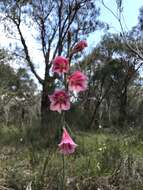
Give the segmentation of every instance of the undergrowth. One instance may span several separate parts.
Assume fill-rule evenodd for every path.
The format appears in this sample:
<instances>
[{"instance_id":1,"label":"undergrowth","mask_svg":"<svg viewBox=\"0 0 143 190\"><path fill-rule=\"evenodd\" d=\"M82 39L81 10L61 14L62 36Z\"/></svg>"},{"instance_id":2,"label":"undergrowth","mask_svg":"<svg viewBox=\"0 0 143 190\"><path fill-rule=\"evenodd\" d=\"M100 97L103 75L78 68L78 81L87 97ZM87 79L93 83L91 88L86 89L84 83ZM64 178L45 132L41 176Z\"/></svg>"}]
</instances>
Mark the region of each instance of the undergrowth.
<instances>
[{"instance_id":1,"label":"undergrowth","mask_svg":"<svg viewBox=\"0 0 143 190\"><path fill-rule=\"evenodd\" d=\"M142 132L138 131L126 134L116 134L101 132L93 132L95 133L85 132L76 132L75 139L76 143L79 145L75 154L66 157L65 161L66 163L66 189L69 190L103 190L143 190L143 143ZM61 190L62 170L62 158L57 148L57 144L55 144L55 148L42 147L39 131L34 129L18 129L13 126L9 127L2 126L0 130L0 186L13 190L25 190L29 183L33 190Z\"/></svg>"}]
</instances>

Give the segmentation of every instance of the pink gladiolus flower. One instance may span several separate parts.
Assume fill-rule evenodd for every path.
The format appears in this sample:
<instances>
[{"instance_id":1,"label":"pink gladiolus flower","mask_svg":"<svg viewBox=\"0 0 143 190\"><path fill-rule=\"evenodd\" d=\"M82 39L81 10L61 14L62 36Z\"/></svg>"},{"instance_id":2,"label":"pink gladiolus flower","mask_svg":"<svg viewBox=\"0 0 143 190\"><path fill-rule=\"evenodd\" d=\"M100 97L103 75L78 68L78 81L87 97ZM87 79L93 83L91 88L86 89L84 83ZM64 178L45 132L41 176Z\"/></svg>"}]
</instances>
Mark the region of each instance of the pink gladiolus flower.
<instances>
[{"instance_id":1,"label":"pink gladiolus flower","mask_svg":"<svg viewBox=\"0 0 143 190\"><path fill-rule=\"evenodd\" d=\"M75 149L77 146L78 145L74 143L76 142L74 142L65 128L63 128L63 132L62 139L59 145L58 144L61 153L65 155L71 154L74 153Z\"/></svg>"},{"instance_id":2,"label":"pink gladiolus flower","mask_svg":"<svg viewBox=\"0 0 143 190\"><path fill-rule=\"evenodd\" d=\"M49 98L51 102L50 106L50 110L59 112L60 114L62 110L69 110L70 108L70 98L68 94L68 93L63 90L57 90L53 93L55 94L50 95Z\"/></svg>"},{"instance_id":3,"label":"pink gladiolus flower","mask_svg":"<svg viewBox=\"0 0 143 190\"><path fill-rule=\"evenodd\" d=\"M85 40L81 40L81 41L77 43L73 49L74 53L81 51L86 47L87 47L87 42Z\"/></svg>"},{"instance_id":4,"label":"pink gladiolus flower","mask_svg":"<svg viewBox=\"0 0 143 190\"><path fill-rule=\"evenodd\" d=\"M53 63L52 71L59 74L66 73L68 72L69 68L69 63L68 59L62 56L58 56L53 60L52 64Z\"/></svg>"},{"instance_id":5,"label":"pink gladiolus flower","mask_svg":"<svg viewBox=\"0 0 143 190\"><path fill-rule=\"evenodd\" d=\"M68 78L69 88L70 91L74 91L78 93L78 92L83 91L85 91L87 88L87 76L81 72L80 71L76 71Z\"/></svg>"}]
</instances>

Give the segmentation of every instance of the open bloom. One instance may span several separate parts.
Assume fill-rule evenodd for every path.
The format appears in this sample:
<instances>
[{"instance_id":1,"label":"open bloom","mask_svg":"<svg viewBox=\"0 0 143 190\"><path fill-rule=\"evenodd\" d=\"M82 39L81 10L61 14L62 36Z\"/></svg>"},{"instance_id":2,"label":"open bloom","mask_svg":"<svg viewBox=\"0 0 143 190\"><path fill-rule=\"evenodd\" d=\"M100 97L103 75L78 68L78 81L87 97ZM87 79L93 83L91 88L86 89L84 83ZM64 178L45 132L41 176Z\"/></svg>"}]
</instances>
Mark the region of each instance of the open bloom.
<instances>
[{"instance_id":1,"label":"open bloom","mask_svg":"<svg viewBox=\"0 0 143 190\"><path fill-rule=\"evenodd\" d=\"M74 53L81 51L86 47L87 47L87 42L85 40L81 40L81 41L77 43L73 49Z\"/></svg>"},{"instance_id":2,"label":"open bloom","mask_svg":"<svg viewBox=\"0 0 143 190\"><path fill-rule=\"evenodd\" d=\"M60 114L62 110L69 110L70 108L70 98L68 94L68 93L63 90L57 90L51 95L49 95L49 98L51 102L50 106L50 110L59 112Z\"/></svg>"},{"instance_id":3,"label":"open bloom","mask_svg":"<svg viewBox=\"0 0 143 190\"><path fill-rule=\"evenodd\" d=\"M74 153L76 146L77 148L77 144L75 144L75 143L70 136L66 129L67 128L63 128L63 133L61 141L59 145L58 144L61 153L65 155L66 155Z\"/></svg>"},{"instance_id":4,"label":"open bloom","mask_svg":"<svg viewBox=\"0 0 143 190\"><path fill-rule=\"evenodd\" d=\"M57 56L52 62L53 65L52 70L52 71L59 74L66 73L68 72L69 68L69 63L68 59L62 56Z\"/></svg>"},{"instance_id":5,"label":"open bloom","mask_svg":"<svg viewBox=\"0 0 143 190\"><path fill-rule=\"evenodd\" d=\"M88 80L86 75L79 71L75 71L68 79L68 82L69 86L68 86L70 91L74 91L77 92L77 93L81 91L85 91L87 88L87 80Z\"/></svg>"}]
</instances>

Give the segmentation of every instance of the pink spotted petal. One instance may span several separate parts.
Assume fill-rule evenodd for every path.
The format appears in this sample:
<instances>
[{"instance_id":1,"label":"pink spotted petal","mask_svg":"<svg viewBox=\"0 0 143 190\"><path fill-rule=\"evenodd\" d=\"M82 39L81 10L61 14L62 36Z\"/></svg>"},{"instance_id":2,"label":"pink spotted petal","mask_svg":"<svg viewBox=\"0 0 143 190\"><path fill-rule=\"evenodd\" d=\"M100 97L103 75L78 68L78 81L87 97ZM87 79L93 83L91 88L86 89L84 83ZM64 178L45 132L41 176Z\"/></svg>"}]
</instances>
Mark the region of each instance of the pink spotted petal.
<instances>
[{"instance_id":1,"label":"pink spotted petal","mask_svg":"<svg viewBox=\"0 0 143 190\"><path fill-rule=\"evenodd\" d=\"M61 104L61 109L66 111L67 110L71 109L70 108L70 102L66 102L66 104L62 103L64 104Z\"/></svg>"},{"instance_id":2,"label":"pink spotted petal","mask_svg":"<svg viewBox=\"0 0 143 190\"><path fill-rule=\"evenodd\" d=\"M75 143L70 136L66 129L64 127L63 132L62 139L59 145L58 144L61 153L66 155L74 153L76 146L77 148L77 144L75 144Z\"/></svg>"},{"instance_id":3,"label":"pink spotted petal","mask_svg":"<svg viewBox=\"0 0 143 190\"><path fill-rule=\"evenodd\" d=\"M61 113L61 108L60 104L56 103L58 104L52 103L50 105L50 110L52 111L56 111L60 113Z\"/></svg>"}]
</instances>

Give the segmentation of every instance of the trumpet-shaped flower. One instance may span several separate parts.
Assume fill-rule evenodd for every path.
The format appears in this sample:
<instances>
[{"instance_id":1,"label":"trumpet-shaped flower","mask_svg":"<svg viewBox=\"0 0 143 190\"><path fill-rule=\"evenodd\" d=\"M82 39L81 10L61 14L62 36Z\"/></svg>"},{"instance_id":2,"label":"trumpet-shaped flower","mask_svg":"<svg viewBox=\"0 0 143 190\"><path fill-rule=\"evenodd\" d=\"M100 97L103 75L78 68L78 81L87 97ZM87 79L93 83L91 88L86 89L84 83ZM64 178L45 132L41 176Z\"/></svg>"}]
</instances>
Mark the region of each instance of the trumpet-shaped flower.
<instances>
[{"instance_id":1,"label":"trumpet-shaped flower","mask_svg":"<svg viewBox=\"0 0 143 190\"><path fill-rule=\"evenodd\" d=\"M73 49L74 54L75 53L81 51L86 47L87 47L87 42L85 40L81 40L81 41L77 43Z\"/></svg>"},{"instance_id":2,"label":"trumpet-shaped flower","mask_svg":"<svg viewBox=\"0 0 143 190\"><path fill-rule=\"evenodd\" d=\"M58 144L61 153L65 155L71 154L74 153L75 149L77 146L77 145L72 139L66 129L67 128L63 128L63 133L61 141L59 145Z\"/></svg>"},{"instance_id":3,"label":"trumpet-shaped flower","mask_svg":"<svg viewBox=\"0 0 143 190\"><path fill-rule=\"evenodd\" d=\"M52 70L54 73L62 74L63 73L68 73L69 69L69 63L68 59L62 56L57 56L52 62L53 65Z\"/></svg>"},{"instance_id":4,"label":"trumpet-shaped flower","mask_svg":"<svg viewBox=\"0 0 143 190\"><path fill-rule=\"evenodd\" d=\"M68 82L69 86L68 86L70 91L74 91L78 93L78 92L83 91L85 91L87 88L87 76L81 72L80 71L76 71L68 78Z\"/></svg>"},{"instance_id":5,"label":"trumpet-shaped flower","mask_svg":"<svg viewBox=\"0 0 143 190\"><path fill-rule=\"evenodd\" d=\"M49 95L50 102L51 102L50 106L50 110L59 112L60 114L62 110L69 110L70 108L70 98L68 94L68 93L63 90L57 90L51 95Z\"/></svg>"}]
</instances>

